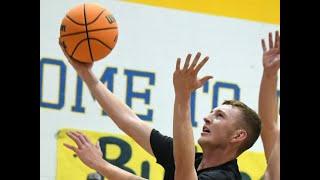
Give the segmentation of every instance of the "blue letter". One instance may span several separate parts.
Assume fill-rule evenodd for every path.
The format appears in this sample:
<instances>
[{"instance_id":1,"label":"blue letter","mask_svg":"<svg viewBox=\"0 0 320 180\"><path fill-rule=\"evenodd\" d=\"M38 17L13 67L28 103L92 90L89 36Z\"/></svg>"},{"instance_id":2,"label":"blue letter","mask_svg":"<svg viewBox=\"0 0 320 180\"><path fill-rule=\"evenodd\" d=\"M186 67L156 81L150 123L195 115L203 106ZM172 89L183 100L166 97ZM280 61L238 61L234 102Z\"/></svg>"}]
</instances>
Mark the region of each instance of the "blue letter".
<instances>
[{"instance_id":1,"label":"blue letter","mask_svg":"<svg viewBox=\"0 0 320 180\"><path fill-rule=\"evenodd\" d=\"M124 165L131 159L132 155L132 150L130 145L125 141L116 137L102 137L98 139L103 155L103 159L104 159L114 165L133 174L136 174L132 169ZM111 159L107 158L107 145L117 145L120 149L120 156L116 159Z\"/></svg>"},{"instance_id":2,"label":"blue letter","mask_svg":"<svg viewBox=\"0 0 320 180\"><path fill-rule=\"evenodd\" d=\"M219 89L222 88L230 89L234 90L234 98L232 99L237 100L241 99L240 98L240 87L239 89L238 85L229 83L220 82L216 82L216 83L213 88L213 108L217 107L218 105L218 101Z\"/></svg>"},{"instance_id":3,"label":"blue letter","mask_svg":"<svg viewBox=\"0 0 320 180\"><path fill-rule=\"evenodd\" d=\"M195 119L195 112L196 96L196 91L193 91L191 95L191 100L190 104L191 110L191 119L192 125L193 127L197 127L197 121ZM208 84L209 86L208 80L203 86L203 92L208 93Z\"/></svg>"},{"instance_id":4,"label":"blue letter","mask_svg":"<svg viewBox=\"0 0 320 180\"><path fill-rule=\"evenodd\" d=\"M82 94L83 86L83 82L79 76L77 76L77 80L76 95L76 101L75 106L72 106L72 111L76 112L80 112L84 113L85 111L84 107L82 107Z\"/></svg>"},{"instance_id":5,"label":"blue letter","mask_svg":"<svg viewBox=\"0 0 320 180\"><path fill-rule=\"evenodd\" d=\"M136 76L149 78L149 83L150 85L154 85L155 83L155 73L137 71L129 70L125 70L124 72L127 76L127 91L126 104L131 107L132 107L132 99L135 98L139 98L144 100L145 102L145 104L150 104L150 90L148 89L144 90L146 91L142 93L133 91L133 78ZM147 110L147 115L137 114L139 117L140 118L143 120L152 121L153 111L150 109Z\"/></svg>"},{"instance_id":6,"label":"blue letter","mask_svg":"<svg viewBox=\"0 0 320 180\"><path fill-rule=\"evenodd\" d=\"M101 82L103 83L107 82L107 87L112 93L114 89L113 87L115 86L113 86L114 82L113 84L114 80L114 74L118 73L117 72L117 69L116 68L112 68L108 67L108 69L107 67L104 73L100 79ZM102 115L108 115L103 111L102 111Z\"/></svg>"},{"instance_id":7,"label":"blue letter","mask_svg":"<svg viewBox=\"0 0 320 180\"><path fill-rule=\"evenodd\" d=\"M55 60L56 59L43 58L40 62L40 107L45 107L55 109L60 109L64 106L65 88L66 69L66 67L63 61ZM42 93L43 85L43 77L44 65L46 65L47 64L59 66L60 70L60 74L59 93L59 98L57 103L44 102L43 99L43 91ZM51 82L46 82L49 83Z\"/></svg>"}]
</instances>

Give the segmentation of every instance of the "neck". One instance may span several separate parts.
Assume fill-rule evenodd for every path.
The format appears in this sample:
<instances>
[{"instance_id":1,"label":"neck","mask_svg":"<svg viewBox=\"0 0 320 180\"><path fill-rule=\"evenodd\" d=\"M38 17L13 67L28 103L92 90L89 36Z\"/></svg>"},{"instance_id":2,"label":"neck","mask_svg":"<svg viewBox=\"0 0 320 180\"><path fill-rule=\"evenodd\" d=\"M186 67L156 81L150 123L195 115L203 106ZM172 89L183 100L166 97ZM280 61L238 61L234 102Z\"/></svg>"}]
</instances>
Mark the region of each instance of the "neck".
<instances>
[{"instance_id":1,"label":"neck","mask_svg":"<svg viewBox=\"0 0 320 180\"><path fill-rule=\"evenodd\" d=\"M236 151L225 149L221 149L217 148L211 149L207 149L203 148L203 156L198 168L198 170L199 170L211 167L215 167L221 165L234 159L237 157L236 153L233 153Z\"/></svg>"}]
</instances>

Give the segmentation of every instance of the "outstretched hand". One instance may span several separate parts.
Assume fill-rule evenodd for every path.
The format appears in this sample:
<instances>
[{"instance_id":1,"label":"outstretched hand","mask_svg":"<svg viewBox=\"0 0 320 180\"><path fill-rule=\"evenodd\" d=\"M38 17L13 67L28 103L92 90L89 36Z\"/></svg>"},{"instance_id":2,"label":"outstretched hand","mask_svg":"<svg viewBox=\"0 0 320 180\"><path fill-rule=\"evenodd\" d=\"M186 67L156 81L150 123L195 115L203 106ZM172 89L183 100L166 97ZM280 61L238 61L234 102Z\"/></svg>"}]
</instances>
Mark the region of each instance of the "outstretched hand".
<instances>
[{"instance_id":1,"label":"outstretched hand","mask_svg":"<svg viewBox=\"0 0 320 180\"><path fill-rule=\"evenodd\" d=\"M262 44L263 52L263 61L264 73L269 76L276 76L278 71L280 67L280 38L279 31L276 31L275 36L275 42L273 42L272 33L269 33L269 49L267 49L264 39L261 40Z\"/></svg>"},{"instance_id":2,"label":"outstretched hand","mask_svg":"<svg viewBox=\"0 0 320 180\"><path fill-rule=\"evenodd\" d=\"M205 76L199 79L197 78L198 73L203 66L208 61L209 57L207 56L198 64L197 64L200 58L201 54L199 51L191 63L191 65L189 65L192 54L188 54L183 68L181 69L180 70L180 65L181 59L179 58L177 59L175 73L174 71L173 77L173 81L176 95L179 94L189 95L195 90L201 87L207 81L212 78L214 77L210 76Z\"/></svg>"},{"instance_id":3,"label":"outstretched hand","mask_svg":"<svg viewBox=\"0 0 320 180\"><path fill-rule=\"evenodd\" d=\"M89 167L96 170L101 164L105 163L105 162L102 157L103 155L98 141L96 145L93 145L87 137L87 136L83 134L80 132L67 132L67 134L77 145L77 147L68 144L64 144L64 146L76 153L80 160Z\"/></svg>"}]
</instances>

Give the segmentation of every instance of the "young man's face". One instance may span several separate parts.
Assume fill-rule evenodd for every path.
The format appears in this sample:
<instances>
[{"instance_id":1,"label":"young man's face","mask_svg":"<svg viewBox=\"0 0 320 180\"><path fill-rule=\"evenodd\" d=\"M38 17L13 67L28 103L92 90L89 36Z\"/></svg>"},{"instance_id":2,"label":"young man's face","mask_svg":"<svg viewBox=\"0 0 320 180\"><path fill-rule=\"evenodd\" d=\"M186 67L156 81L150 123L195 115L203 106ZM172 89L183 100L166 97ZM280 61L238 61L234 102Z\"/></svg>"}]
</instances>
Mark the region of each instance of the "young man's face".
<instances>
[{"instance_id":1,"label":"young man's face","mask_svg":"<svg viewBox=\"0 0 320 180\"><path fill-rule=\"evenodd\" d=\"M235 130L236 130L238 126L237 124L241 117L241 113L239 109L230 105L221 105L212 110L204 119L205 122L201 133L201 136L198 141L199 145L203 148L204 147L215 147L213 148L219 147L223 148L228 145L228 144L231 140Z\"/></svg>"}]
</instances>

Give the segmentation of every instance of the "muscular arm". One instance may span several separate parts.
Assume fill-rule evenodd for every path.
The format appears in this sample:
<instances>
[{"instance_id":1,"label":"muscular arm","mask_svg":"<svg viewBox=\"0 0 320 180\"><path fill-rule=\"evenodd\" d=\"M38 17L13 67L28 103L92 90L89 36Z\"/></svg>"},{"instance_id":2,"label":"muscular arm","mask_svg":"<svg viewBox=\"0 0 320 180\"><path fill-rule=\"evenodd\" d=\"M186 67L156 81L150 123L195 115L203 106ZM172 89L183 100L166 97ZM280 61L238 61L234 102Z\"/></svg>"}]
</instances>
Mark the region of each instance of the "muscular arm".
<instances>
[{"instance_id":1,"label":"muscular arm","mask_svg":"<svg viewBox=\"0 0 320 180\"><path fill-rule=\"evenodd\" d=\"M119 128L132 138L143 148L150 154L154 156L151 148L150 141L150 137L152 129L148 124L140 119L127 105L122 102L108 90L104 84L96 78L91 69L93 64L87 63L81 63L74 60L66 53L61 41L59 43L64 54L67 58L69 62L74 68L78 74L87 85L91 93L96 99L105 112L107 112L110 117L116 124Z\"/></svg>"},{"instance_id":2,"label":"muscular arm","mask_svg":"<svg viewBox=\"0 0 320 180\"><path fill-rule=\"evenodd\" d=\"M99 173L110 180L145 180L144 178L137 176L128 172L113 165L105 161L104 162L101 166L96 169Z\"/></svg>"},{"instance_id":3,"label":"muscular arm","mask_svg":"<svg viewBox=\"0 0 320 180\"><path fill-rule=\"evenodd\" d=\"M276 91L277 83L277 73L280 66L280 37L278 31L276 34L276 40L274 44L272 38L272 33L269 33L269 49L267 50L264 40L262 40L262 45L264 53L263 54L263 63L264 69L262 78L260 86L259 99L259 108L258 106L259 115L262 121L262 125L261 136L263 143L266 159L268 161L271 152L275 143L277 135L277 126L278 108Z\"/></svg>"},{"instance_id":4,"label":"muscular arm","mask_svg":"<svg viewBox=\"0 0 320 180\"><path fill-rule=\"evenodd\" d=\"M88 87L93 96L94 96L105 112L107 112L110 117L116 124L119 128L132 138L142 147L150 154L153 155L150 143L150 136L152 129L147 123L143 121L125 104L119 100L116 96L111 93L101 81L99 81L91 71L86 71L86 72L79 74Z\"/></svg>"},{"instance_id":5,"label":"muscular arm","mask_svg":"<svg viewBox=\"0 0 320 180\"><path fill-rule=\"evenodd\" d=\"M180 71L180 59L177 60L176 70L174 74L175 100L174 106L173 127L173 147L175 166L175 180L197 180L197 174L194 166L195 160L195 151L193 134L193 130L191 125L190 106L190 98L192 91L193 91L201 87L208 79L212 78L211 76L207 76L199 80L197 78L197 74L201 68L207 61L208 57L201 61L197 67L197 62L200 57L200 53L198 53L195 58L190 67L189 68L189 63L191 56L191 54L188 55L183 69Z\"/></svg>"},{"instance_id":6,"label":"muscular arm","mask_svg":"<svg viewBox=\"0 0 320 180\"><path fill-rule=\"evenodd\" d=\"M176 94L174 106L173 141L173 145L175 165L175 180L193 179L197 179L197 177L194 165L195 160L194 156L195 152L194 144L193 131L190 120L190 97L181 96Z\"/></svg>"},{"instance_id":7,"label":"muscular arm","mask_svg":"<svg viewBox=\"0 0 320 180\"><path fill-rule=\"evenodd\" d=\"M278 108L277 103L276 87L277 83L277 78L276 76L272 77L268 77L264 74L261 81L260 91L259 98L259 114L263 124L262 125L261 136L263 143L266 158L268 161L276 139L277 125Z\"/></svg>"},{"instance_id":8,"label":"muscular arm","mask_svg":"<svg viewBox=\"0 0 320 180\"><path fill-rule=\"evenodd\" d=\"M265 176L265 180L280 180L280 131L277 131L277 134L276 141L270 155L268 162L268 164Z\"/></svg>"},{"instance_id":9,"label":"muscular arm","mask_svg":"<svg viewBox=\"0 0 320 180\"><path fill-rule=\"evenodd\" d=\"M261 136L264 148L266 160L267 160L267 169L265 175L265 179L269 179L276 180L280 179L280 130L277 125L278 109L277 97L276 93L277 83L277 73L280 67L280 37L279 32L276 32L275 44L273 42L272 37L272 33L269 33L269 49L267 50L264 40L262 40L263 54L263 65L264 69L262 78L260 86L259 99L259 115L262 121L262 125Z\"/></svg>"}]
</instances>

